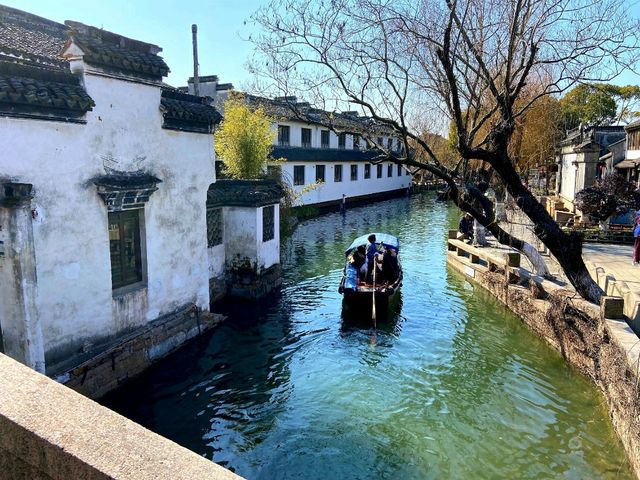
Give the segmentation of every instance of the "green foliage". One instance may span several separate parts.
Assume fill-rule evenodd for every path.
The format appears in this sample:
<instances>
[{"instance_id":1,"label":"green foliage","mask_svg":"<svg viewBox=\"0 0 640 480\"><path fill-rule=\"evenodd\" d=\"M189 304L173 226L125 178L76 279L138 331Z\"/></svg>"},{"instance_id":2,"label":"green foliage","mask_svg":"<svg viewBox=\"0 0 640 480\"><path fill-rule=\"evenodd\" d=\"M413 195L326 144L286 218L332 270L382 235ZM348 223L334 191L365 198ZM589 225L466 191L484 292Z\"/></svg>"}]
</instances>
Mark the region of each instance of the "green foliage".
<instances>
[{"instance_id":1,"label":"green foliage","mask_svg":"<svg viewBox=\"0 0 640 480\"><path fill-rule=\"evenodd\" d=\"M246 105L241 96L235 95L225 102L224 113L224 119L215 135L215 149L217 156L224 162L223 173L230 178L243 179L252 179L264 176L267 163L276 161L271 156L275 134L271 128L272 120L261 107L253 110Z\"/></svg>"},{"instance_id":2,"label":"green foliage","mask_svg":"<svg viewBox=\"0 0 640 480\"><path fill-rule=\"evenodd\" d=\"M570 129L578 127L582 123L588 125L598 125L610 123L616 119L617 107L616 101L611 93L610 89L602 88L601 84L581 84L569 91L560 101L561 112L565 129Z\"/></svg>"}]
</instances>

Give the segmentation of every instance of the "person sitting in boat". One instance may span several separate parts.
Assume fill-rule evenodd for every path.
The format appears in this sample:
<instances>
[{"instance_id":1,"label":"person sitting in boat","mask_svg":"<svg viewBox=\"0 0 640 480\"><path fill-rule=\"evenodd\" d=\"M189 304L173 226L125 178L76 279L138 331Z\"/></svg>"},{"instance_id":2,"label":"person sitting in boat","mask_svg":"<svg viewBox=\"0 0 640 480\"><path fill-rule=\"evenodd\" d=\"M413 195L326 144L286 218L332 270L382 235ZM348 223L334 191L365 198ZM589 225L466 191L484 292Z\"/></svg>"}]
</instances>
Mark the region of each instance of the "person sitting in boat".
<instances>
[{"instance_id":1,"label":"person sitting in boat","mask_svg":"<svg viewBox=\"0 0 640 480\"><path fill-rule=\"evenodd\" d=\"M382 261L382 272L385 280L392 282L398 277L399 269L397 254L396 250L390 249L384 254Z\"/></svg>"},{"instance_id":2,"label":"person sitting in boat","mask_svg":"<svg viewBox=\"0 0 640 480\"><path fill-rule=\"evenodd\" d=\"M366 256L366 250L364 245L360 245L351 253L349 261L354 267L358 272L359 278L362 279L366 276L366 264L367 263Z\"/></svg>"}]
</instances>

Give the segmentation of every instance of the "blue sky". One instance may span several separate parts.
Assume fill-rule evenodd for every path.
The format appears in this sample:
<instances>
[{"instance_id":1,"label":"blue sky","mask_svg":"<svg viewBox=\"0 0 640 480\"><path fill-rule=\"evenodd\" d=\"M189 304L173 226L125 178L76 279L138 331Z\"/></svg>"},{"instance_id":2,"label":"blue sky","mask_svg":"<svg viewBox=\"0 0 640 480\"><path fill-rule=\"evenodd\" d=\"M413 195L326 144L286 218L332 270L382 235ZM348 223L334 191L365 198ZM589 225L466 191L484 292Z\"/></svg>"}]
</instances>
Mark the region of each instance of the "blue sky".
<instances>
[{"instance_id":1,"label":"blue sky","mask_svg":"<svg viewBox=\"0 0 640 480\"><path fill-rule=\"evenodd\" d=\"M245 65L251 54L252 45L246 40L254 27L250 22L250 17L266 0L116 0L0 0L0 3L27 11L61 23L68 19L99 27L129 37L158 45L163 49L162 55L171 69L167 82L175 86L185 85L187 78L193 75L191 37L191 24L198 23L199 62L201 75L217 74L222 82L232 82L236 88L241 88L250 80ZM628 72L614 83L622 84L640 84L640 75ZM640 15L640 1L629 0L633 11Z\"/></svg>"},{"instance_id":2,"label":"blue sky","mask_svg":"<svg viewBox=\"0 0 640 480\"><path fill-rule=\"evenodd\" d=\"M231 82L238 88L249 78L244 66L251 53L252 45L246 40L252 28L249 24L250 16L265 1L257 0L182 0L81 0L0 0L2 4L23 10L62 23L66 20L74 20L139 40L155 44L163 49L162 55L172 71L165 81L175 86L186 85L187 78L193 75L191 36L191 24L198 24L199 62L201 75L217 74L222 82Z\"/></svg>"}]
</instances>

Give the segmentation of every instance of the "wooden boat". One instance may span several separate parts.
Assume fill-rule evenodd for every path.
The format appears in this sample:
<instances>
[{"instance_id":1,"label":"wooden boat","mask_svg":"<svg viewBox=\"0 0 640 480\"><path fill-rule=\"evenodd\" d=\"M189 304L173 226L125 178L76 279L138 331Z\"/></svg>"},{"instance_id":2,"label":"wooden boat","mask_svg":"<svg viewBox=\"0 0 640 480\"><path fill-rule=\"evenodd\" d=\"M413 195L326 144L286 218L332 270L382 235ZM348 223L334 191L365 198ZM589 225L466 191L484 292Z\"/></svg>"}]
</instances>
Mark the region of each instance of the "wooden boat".
<instances>
[{"instance_id":1,"label":"wooden boat","mask_svg":"<svg viewBox=\"0 0 640 480\"><path fill-rule=\"evenodd\" d=\"M343 272L343 276L338 290L343 296L343 305L353 312L369 318L379 316L382 320L386 315L387 309L391 300L396 297L402 284L402 269L399 258L399 240L394 236L383 233L375 233L377 250L375 268L367 263L366 273L363 272L361 255L368 242L369 234L356 238L345 252L346 262ZM375 296L375 307L372 302Z\"/></svg>"}]
</instances>

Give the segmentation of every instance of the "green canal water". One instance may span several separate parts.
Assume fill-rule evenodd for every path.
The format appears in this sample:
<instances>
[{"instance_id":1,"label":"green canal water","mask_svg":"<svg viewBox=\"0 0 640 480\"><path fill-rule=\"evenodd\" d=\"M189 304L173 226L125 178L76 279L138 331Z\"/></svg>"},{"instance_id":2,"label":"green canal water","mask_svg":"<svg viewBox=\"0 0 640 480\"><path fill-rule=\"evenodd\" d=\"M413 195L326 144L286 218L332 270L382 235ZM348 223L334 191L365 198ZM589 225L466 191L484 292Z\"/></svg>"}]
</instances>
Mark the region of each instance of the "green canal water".
<instances>
[{"instance_id":1,"label":"green canal water","mask_svg":"<svg viewBox=\"0 0 640 480\"><path fill-rule=\"evenodd\" d=\"M595 388L491 296L445 265L446 231L457 224L458 211L426 194L350 210L344 215L329 215L302 223L282 248L283 286L279 296L259 305L229 304L220 307L231 317L226 324L156 365L146 374L103 400L105 404L126 416L249 479L495 479L563 479L633 478L621 445L611 427L603 398ZM387 231L400 237L404 280L401 301L389 324L375 332L343 322L338 287L343 263L343 251L354 237L371 231Z\"/></svg>"}]
</instances>

